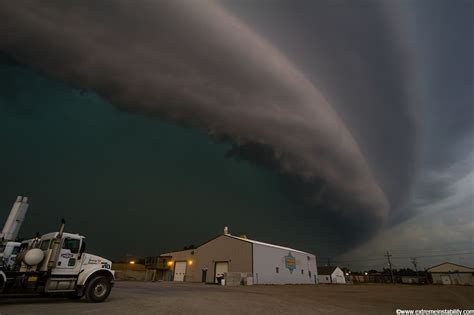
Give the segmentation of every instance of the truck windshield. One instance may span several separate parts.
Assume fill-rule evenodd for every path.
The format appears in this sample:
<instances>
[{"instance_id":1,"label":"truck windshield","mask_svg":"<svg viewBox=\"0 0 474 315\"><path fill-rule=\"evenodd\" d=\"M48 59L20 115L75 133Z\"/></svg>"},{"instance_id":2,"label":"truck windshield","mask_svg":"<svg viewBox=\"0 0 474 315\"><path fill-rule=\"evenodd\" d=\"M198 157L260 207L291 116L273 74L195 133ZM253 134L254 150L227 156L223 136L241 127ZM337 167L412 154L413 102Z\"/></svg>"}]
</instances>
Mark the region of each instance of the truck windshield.
<instances>
[{"instance_id":1,"label":"truck windshield","mask_svg":"<svg viewBox=\"0 0 474 315\"><path fill-rule=\"evenodd\" d=\"M20 246L17 246L13 248L11 256L12 255L16 255L18 254L20 250Z\"/></svg>"},{"instance_id":2,"label":"truck windshield","mask_svg":"<svg viewBox=\"0 0 474 315\"><path fill-rule=\"evenodd\" d=\"M78 239L73 239L68 238L64 239L62 248L64 249L68 249L72 252L70 253L78 253L80 248L80 240Z\"/></svg>"}]
</instances>

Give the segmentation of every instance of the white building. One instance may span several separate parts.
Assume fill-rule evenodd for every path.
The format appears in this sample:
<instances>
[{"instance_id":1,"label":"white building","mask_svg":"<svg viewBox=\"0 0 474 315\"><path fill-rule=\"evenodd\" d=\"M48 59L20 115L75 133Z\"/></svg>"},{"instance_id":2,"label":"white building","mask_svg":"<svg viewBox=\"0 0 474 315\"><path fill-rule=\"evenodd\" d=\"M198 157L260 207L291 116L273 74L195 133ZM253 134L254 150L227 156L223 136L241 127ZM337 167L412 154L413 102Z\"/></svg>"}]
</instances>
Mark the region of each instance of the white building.
<instances>
[{"instance_id":1,"label":"white building","mask_svg":"<svg viewBox=\"0 0 474 315\"><path fill-rule=\"evenodd\" d=\"M315 255L305 252L293 249L247 239L246 241L252 243L253 257L253 266L254 282L257 284L317 284L317 267Z\"/></svg>"},{"instance_id":2,"label":"white building","mask_svg":"<svg viewBox=\"0 0 474 315\"><path fill-rule=\"evenodd\" d=\"M319 267L317 268L318 272L318 282L324 284L328 283L333 284L343 284L347 283L345 278L344 273L339 267L335 266L326 266L324 267Z\"/></svg>"},{"instance_id":3,"label":"white building","mask_svg":"<svg viewBox=\"0 0 474 315\"><path fill-rule=\"evenodd\" d=\"M474 279L473 275L474 273L474 269L468 267L447 262L446 262L427 269L426 271L431 275L431 278L434 284L455 285L474 285Z\"/></svg>"},{"instance_id":4,"label":"white building","mask_svg":"<svg viewBox=\"0 0 474 315\"><path fill-rule=\"evenodd\" d=\"M317 284L317 268L315 255L302 251L286 247L251 240L245 237L238 237L225 233L216 237L194 249L167 253L160 256L167 260L165 264L169 270L167 274L171 277L164 276L163 279L171 279L175 281L182 281L216 283L225 276L238 276L246 279L251 278L252 284Z\"/></svg>"}]
</instances>

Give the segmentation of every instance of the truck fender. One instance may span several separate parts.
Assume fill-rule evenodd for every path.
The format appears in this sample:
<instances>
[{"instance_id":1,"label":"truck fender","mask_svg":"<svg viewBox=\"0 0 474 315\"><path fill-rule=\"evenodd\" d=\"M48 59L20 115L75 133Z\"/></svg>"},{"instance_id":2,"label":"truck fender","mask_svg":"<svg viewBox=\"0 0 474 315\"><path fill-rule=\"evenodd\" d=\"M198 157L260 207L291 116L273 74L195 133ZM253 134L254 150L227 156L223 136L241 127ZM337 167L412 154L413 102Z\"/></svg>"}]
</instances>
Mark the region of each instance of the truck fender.
<instances>
[{"instance_id":1,"label":"truck fender","mask_svg":"<svg viewBox=\"0 0 474 315\"><path fill-rule=\"evenodd\" d=\"M112 281L115 279L114 275L114 271L110 270L111 269L99 268L94 268L89 270L85 270L82 272L80 274L77 281L77 285L81 286L85 286L88 280L95 276L106 276L110 277Z\"/></svg>"}]
</instances>

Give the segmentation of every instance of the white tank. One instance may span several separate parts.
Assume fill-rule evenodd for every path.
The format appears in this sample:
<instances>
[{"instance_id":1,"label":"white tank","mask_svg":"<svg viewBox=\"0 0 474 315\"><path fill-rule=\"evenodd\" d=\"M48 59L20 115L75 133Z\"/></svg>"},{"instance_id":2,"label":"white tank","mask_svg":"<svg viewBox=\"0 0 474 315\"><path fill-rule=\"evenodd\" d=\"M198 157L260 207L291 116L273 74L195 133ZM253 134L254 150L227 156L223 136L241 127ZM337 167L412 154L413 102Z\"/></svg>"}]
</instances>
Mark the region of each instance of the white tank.
<instances>
[{"instance_id":1,"label":"white tank","mask_svg":"<svg viewBox=\"0 0 474 315\"><path fill-rule=\"evenodd\" d=\"M28 251L25 255L23 260L27 265L32 266L38 265L43 259L44 258L44 254L42 250L38 248L34 248L29 250Z\"/></svg>"}]
</instances>

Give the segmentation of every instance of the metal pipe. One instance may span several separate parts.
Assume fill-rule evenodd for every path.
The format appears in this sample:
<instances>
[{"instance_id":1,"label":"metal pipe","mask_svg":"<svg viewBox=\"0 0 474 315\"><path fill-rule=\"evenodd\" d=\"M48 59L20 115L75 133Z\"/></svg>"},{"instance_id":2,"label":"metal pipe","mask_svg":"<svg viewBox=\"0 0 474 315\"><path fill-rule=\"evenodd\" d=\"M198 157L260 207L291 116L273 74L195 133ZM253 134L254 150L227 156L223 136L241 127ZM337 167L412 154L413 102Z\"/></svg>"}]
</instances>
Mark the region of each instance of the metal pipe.
<instances>
[{"instance_id":1,"label":"metal pipe","mask_svg":"<svg viewBox=\"0 0 474 315\"><path fill-rule=\"evenodd\" d=\"M57 235L53 241L51 253L48 263L48 265L47 269L50 270L55 267L57 260L59 256L61 244L61 240L64 232L65 226L65 220L61 218L61 224Z\"/></svg>"},{"instance_id":2,"label":"metal pipe","mask_svg":"<svg viewBox=\"0 0 474 315\"><path fill-rule=\"evenodd\" d=\"M4 241L13 241L17 239L21 226L25 218L29 204L28 203L28 198L26 197L18 196L14 204L13 204L12 208L3 228L2 233L0 233L0 238L3 238Z\"/></svg>"}]
</instances>

